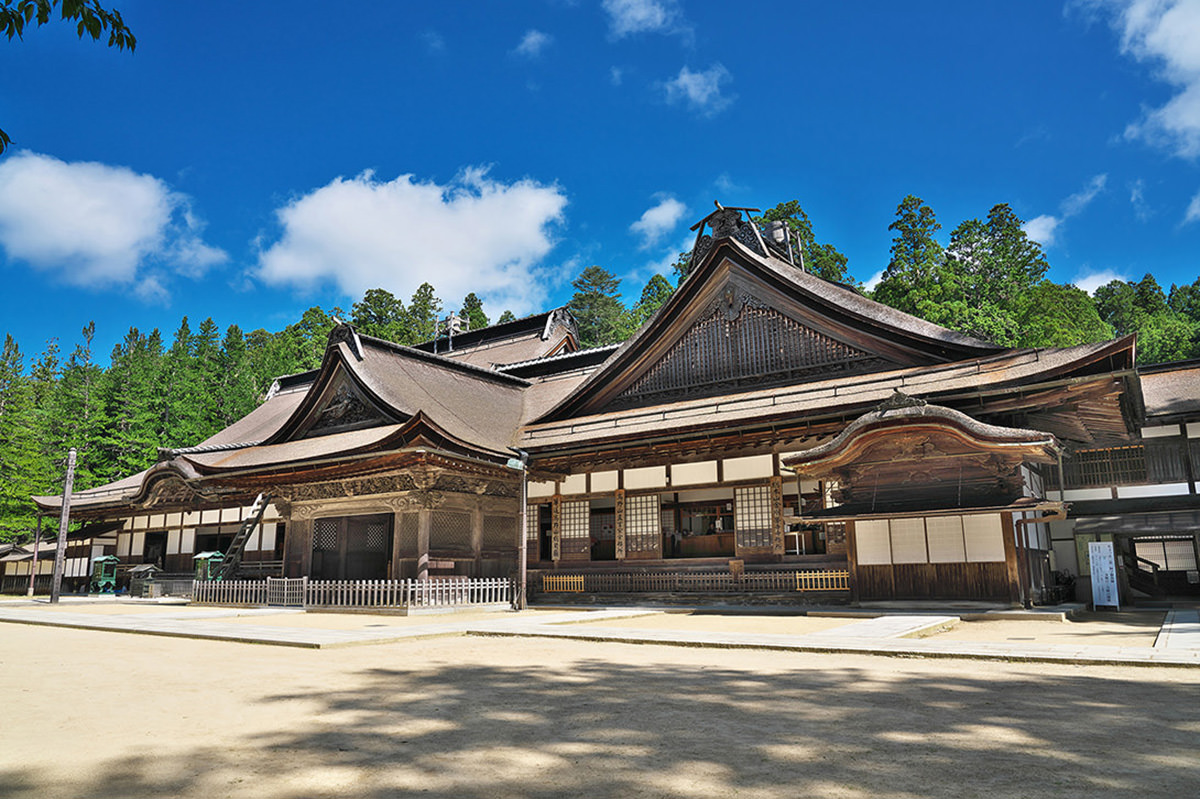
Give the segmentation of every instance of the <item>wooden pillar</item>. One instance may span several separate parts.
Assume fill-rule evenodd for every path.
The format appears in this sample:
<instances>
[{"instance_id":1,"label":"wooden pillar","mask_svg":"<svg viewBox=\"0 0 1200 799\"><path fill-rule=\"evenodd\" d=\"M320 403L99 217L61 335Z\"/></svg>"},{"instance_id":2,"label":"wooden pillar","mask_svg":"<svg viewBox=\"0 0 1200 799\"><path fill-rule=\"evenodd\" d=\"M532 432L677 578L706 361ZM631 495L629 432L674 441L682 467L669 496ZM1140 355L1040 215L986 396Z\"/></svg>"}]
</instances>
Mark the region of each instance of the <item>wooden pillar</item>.
<instances>
[{"instance_id":1,"label":"wooden pillar","mask_svg":"<svg viewBox=\"0 0 1200 799\"><path fill-rule=\"evenodd\" d=\"M1001 513L1002 534L1004 546L1009 599L1014 604L1021 604L1022 600L1021 591L1021 578L1017 552L1016 539L1013 519L1011 513Z\"/></svg>"},{"instance_id":2,"label":"wooden pillar","mask_svg":"<svg viewBox=\"0 0 1200 799\"><path fill-rule=\"evenodd\" d=\"M551 507L551 557L556 565L561 558L561 505L562 501L561 496L556 496L552 498Z\"/></svg>"},{"instance_id":3,"label":"wooden pillar","mask_svg":"<svg viewBox=\"0 0 1200 799\"><path fill-rule=\"evenodd\" d=\"M472 515L472 530L471 541L474 560L472 576L477 577L481 575L482 567L483 514L481 499L476 495Z\"/></svg>"},{"instance_id":4,"label":"wooden pillar","mask_svg":"<svg viewBox=\"0 0 1200 799\"><path fill-rule=\"evenodd\" d=\"M421 508L418 512L417 579L422 581L429 580L429 552L431 536L432 512L429 508Z\"/></svg>"},{"instance_id":5,"label":"wooden pillar","mask_svg":"<svg viewBox=\"0 0 1200 799\"><path fill-rule=\"evenodd\" d=\"M313 522L312 518L300 518L294 515L287 520L284 547L284 576L293 578L297 577L308 576L311 564Z\"/></svg>"},{"instance_id":6,"label":"wooden pillar","mask_svg":"<svg viewBox=\"0 0 1200 799\"><path fill-rule=\"evenodd\" d=\"M625 504L625 489L618 489L615 493L614 547L616 560L624 560L626 556L626 527Z\"/></svg>"},{"instance_id":7,"label":"wooden pillar","mask_svg":"<svg viewBox=\"0 0 1200 799\"><path fill-rule=\"evenodd\" d=\"M776 560L782 559L785 552L783 510L782 477L772 476L769 483L770 493L771 531L772 554Z\"/></svg>"},{"instance_id":8,"label":"wooden pillar","mask_svg":"<svg viewBox=\"0 0 1200 799\"><path fill-rule=\"evenodd\" d=\"M854 521L847 521L845 525L845 534L848 581L850 591L851 601L857 604L859 600L859 592L857 584L857 553Z\"/></svg>"},{"instance_id":9,"label":"wooden pillar","mask_svg":"<svg viewBox=\"0 0 1200 799\"><path fill-rule=\"evenodd\" d=\"M401 558L401 550L402 512L393 505L393 511L391 518L392 542L390 560L390 567L388 571L388 578L392 580L402 579Z\"/></svg>"}]
</instances>

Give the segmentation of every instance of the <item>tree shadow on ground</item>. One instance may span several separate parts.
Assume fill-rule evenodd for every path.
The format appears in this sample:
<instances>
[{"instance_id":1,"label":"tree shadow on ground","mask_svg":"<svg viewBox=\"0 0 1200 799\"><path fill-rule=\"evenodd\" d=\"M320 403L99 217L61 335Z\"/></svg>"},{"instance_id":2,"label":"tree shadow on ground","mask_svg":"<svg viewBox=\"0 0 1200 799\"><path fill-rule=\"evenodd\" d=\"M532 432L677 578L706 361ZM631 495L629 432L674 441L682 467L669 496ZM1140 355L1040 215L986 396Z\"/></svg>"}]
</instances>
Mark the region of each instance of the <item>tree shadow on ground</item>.
<instances>
[{"instance_id":1,"label":"tree shadow on ground","mask_svg":"<svg viewBox=\"0 0 1200 799\"><path fill-rule=\"evenodd\" d=\"M661 648L646 646L642 666L587 659L520 669L477 664L442 667L421 663L355 672L351 687L331 686L323 695L278 693L257 700L268 710L283 703L317 700L319 710L307 724L248 741L237 733L184 755L156 756L155 752L108 762L95 774L81 774L68 794L83 799L150 796L361 797L423 796L462 799L575 796L600 799L646 796L679 797L927 796L990 797L1192 796L1200 778L1200 723L1195 680L1155 681L1154 671L1125 670L1119 679L1055 672L1038 665L1013 666L997 678L968 661L884 661L884 667L844 667L833 657L793 658L794 670L780 671L773 653L762 652L763 669L671 665ZM38 774L11 766L0 771L0 796L24 799L54 795Z\"/></svg>"}]
</instances>

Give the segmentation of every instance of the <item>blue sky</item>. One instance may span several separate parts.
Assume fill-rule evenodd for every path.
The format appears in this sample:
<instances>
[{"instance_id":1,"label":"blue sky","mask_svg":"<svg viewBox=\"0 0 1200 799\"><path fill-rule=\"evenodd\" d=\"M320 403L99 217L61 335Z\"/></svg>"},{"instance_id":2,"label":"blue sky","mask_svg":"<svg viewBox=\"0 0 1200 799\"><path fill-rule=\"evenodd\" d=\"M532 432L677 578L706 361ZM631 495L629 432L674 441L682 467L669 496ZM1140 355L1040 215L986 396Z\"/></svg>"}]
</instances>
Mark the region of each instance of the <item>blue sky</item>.
<instances>
[{"instance_id":1,"label":"blue sky","mask_svg":"<svg viewBox=\"0 0 1200 799\"><path fill-rule=\"evenodd\" d=\"M797 198L814 222L817 236L847 253L852 276L866 283L886 265L894 208L910 192L929 203L947 233L960 222L1007 201L1046 245L1053 279L1090 288L1108 278L1154 274L1164 286L1200 277L1200 0L785 3L737 4L680 0L537 0L494 3L162 2L114 0L139 40L133 55L75 39L73 26L57 23L27 32L24 41L0 42L0 122L15 144L0 160L0 332L12 332L29 356L57 337L68 352L89 320L97 323L96 348L103 357L130 326L172 334L182 316L277 331L311 305L348 307L368 288L381 285L405 299L426 279L451 309L474 290L490 312L535 312L566 301L578 271L595 262L621 276L627 302L692 239L686 229L719 202L763 208Z\"/></svg>"}]
</instances>

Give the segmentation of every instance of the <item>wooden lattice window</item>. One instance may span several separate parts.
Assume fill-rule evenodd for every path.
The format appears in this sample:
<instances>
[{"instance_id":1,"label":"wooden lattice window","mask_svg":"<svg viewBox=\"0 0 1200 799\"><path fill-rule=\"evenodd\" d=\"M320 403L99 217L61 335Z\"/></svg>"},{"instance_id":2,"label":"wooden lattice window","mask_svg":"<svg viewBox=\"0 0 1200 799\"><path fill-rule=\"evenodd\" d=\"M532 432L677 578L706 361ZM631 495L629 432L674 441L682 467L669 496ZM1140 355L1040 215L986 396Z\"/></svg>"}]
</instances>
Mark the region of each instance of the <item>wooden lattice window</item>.
<instances>
[{"instance_id":1,"label":"wooden lattice window","mask_svg":"<svg viewBox=\"0 0 1200 799\"><path fill-rule=\"evenodd\" d=\"M492 550L505 550L510 551L516 547L517 543L516 529L517 530L516 520L509 516L499 515L485 515L483 519L482 538L482 548Z\"/></svg>"},{"instance_id":2,"label":"wooden lattice window","mask_svg":"<svg viewBox=\"0 0 1200 799\"><path fill-rule=\"evenodd\" d=\"M431 516L430 551L472 552L471 529L471 517L468 513L452 511L434 511Z\"/></svg>"},{"instance_id":3,"label":"wooden lattice window","mask_svg":"<svg viewBox=\"0 0 1200 799\"><path fill-rule=\"evenodd\" d=\"M586 501L563 501L560 507L560 550L562 554L580 554L588 552L590 548L590 503Z\"/></svg>"},{"instance_id":4,"label":"wooden lattice window","mask_svg":"<svg viewBox=\"0 0 1200 799\"><path fill-rule=\"evenodd\" d=\"M771 493L768 485L735 488L734 523L737 545L744 548L768 548L772 546L771 534L772 530Z\"/></svg>"},{"instance_id":5,"label":"wooden lattice window","mask_svg":"<svg viewBox=\"0 0 1200 799\"><path fill-rule=\"evenodd\" d=\"M652 552L658 550L661 544L661 521L659 495L627 496L625 501L626 521L626 552Z\"/></svg>"},{"instance_id":6,"label":"wooden lattice window","mask_svg":"<svg viewBox=\"0 0 1200 799\"><path fill-rule=\"evenodd\" d=\"M535 544L539 541L540 523L540 510L541 506L536 504L529 504L526 510L526 542Z\"/></svg>"},{"instance_id":7,"label":"wooden lattice window","mask_svg":"<svg viewBox=\"0 0 1200 799\"><path fill-rule=\"evenodd\" d=\"M415 513L404 513L400 515L398 532L399 538L399 552L401 558L415 558L419 555L418 532L418 523L419 515Z\"/></svg>"},{"instance_id":8,"label":"wooden lattice window","mask_svg":"<svg viewBox=\"0 0 1200 799\"><path fill-rule=\"evenodd\" d=\"M313 537L313 552L335 552L339 550L338 534L339 530L339 523L337 519L319 519L314 522Z\"/></svg>"}]
</instances>

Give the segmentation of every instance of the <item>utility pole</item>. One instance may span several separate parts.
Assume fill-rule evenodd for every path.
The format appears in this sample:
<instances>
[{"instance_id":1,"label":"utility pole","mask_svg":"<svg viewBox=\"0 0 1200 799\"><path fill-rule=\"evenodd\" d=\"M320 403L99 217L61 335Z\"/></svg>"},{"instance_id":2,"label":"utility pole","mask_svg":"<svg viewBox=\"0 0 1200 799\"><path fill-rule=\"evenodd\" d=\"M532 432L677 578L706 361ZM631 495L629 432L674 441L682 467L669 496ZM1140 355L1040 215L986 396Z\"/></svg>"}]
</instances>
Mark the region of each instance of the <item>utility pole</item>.
<instances>
[{"instance_id":1,"label":"utility pole","mask_svg":"<svg viewBox=\"0 0 1200 799\"><path fill-rule=\"evenodd\" d=\"M35 589L35 579L37 571L40 539L43 521L43 516L40 512L37 517L37 524L33 552L33 559L30 572L29 583L27 591L27 597L33 597Z\"/></svg>"},{"instance_id":2,"label":"utility pole","mask_svg":"<svg viewBox=\"0 0 1200 799\"><path fill-rule=\"evenodd\" d=\"M67 469L62 498L59 531L54 565L50 603L59 603L62 579L65 563L65 555L70 509L70 505L76 461L76 450L73 446L69 451Z\"/></svg>"}]
</instances>

